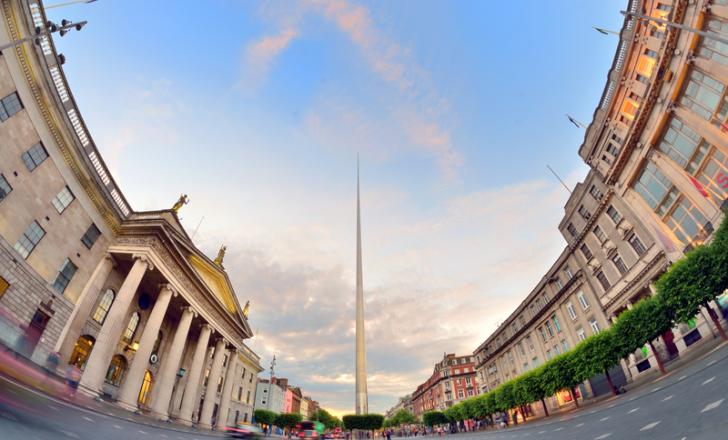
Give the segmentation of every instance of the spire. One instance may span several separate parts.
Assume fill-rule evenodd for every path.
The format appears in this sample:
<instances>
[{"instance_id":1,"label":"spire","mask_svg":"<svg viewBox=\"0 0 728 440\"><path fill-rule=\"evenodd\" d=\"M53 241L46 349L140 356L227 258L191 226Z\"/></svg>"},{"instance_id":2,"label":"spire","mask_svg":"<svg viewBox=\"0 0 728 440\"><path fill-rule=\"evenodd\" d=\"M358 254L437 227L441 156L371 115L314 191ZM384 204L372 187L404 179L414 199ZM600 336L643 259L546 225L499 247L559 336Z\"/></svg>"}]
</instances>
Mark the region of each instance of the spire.
<instances>
[{"instance_id":1,"label":"spire","mask_svg":"<svg viewBox=\"0 0 728 440\"><path fill-rule=\"evenodd\" d=\"M368 399L366 369L366 356L364 326L364 309L363 286L361 236L360 202L359 157L357 153L357 224L356 287L356 414L368 414Z\"/></svg>"}]
</instances>

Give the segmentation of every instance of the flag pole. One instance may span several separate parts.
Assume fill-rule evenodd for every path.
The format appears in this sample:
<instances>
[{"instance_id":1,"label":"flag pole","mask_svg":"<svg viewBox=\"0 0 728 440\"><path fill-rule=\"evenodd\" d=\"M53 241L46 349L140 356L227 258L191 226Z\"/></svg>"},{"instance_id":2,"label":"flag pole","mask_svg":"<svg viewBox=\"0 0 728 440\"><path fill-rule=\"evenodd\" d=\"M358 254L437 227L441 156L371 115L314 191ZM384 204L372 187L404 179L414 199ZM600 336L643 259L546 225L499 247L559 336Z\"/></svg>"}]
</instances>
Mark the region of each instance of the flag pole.
<instances>
[{"instance_id":1,"label":"flag pole","mask_svg":"<svg viewBox=\"0 0 728 440\"><path fill-rule=\"evenodd\" d=\"M572 192L569 188L555 171L547 164L546 166L568 192L569 192L570 195Z\"/></svg>"}]
</instances>

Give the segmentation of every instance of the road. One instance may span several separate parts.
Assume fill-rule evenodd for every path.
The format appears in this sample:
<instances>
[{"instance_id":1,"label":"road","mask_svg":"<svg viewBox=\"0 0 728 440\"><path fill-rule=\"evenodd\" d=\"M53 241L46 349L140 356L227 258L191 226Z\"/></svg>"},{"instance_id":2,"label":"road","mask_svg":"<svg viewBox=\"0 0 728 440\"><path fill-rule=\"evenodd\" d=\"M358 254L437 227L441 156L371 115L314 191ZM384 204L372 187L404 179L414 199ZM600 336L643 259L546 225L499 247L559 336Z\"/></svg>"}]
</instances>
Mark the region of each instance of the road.
<instances>
[{"instance_id":1,"label":"road","mask_svg":"<svg viewBox=\"0 0 728 440\"><path fill-rule=\"evenodd\" d=\"M587 439L675 439L680 440L713 439L728 440L728 367L728 345L719 350L650 384L613 399L587 407L579 411L497 431L451 435L452 440L528 439L550 440ZM140 424L129 420L79 408L0 379L0 440L89 439L117 440L135 438L174 439L181 440L214 438L201 432L197 433L182 432Z\"/></svg>"}]
</instances>

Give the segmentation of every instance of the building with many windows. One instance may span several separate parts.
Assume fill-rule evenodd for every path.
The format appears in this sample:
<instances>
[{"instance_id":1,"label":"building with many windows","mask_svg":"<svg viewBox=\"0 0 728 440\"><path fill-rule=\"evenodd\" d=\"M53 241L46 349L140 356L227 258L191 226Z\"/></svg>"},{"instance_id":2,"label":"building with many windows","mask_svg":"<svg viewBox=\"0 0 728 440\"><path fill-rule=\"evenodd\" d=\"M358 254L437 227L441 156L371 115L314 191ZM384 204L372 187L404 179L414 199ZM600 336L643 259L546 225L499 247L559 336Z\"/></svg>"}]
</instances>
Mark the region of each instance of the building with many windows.
<instances>
[{"instance_id":1,"label":"building with many windows","mask_svg":"<svg viewBox=\"0 0 728 440\"><path fill-rule=\"evenodd\" d=\"M461 401L479 394L473 359L471 355L459 356L452 354L445 354L440 362L435 364L432 375L412 393L411 398L412 411L418 417L426 412L436 410L443 410Z\"/></svg>"},{"instance_id":2,"label":"building with many windows","mask_svg":"<svg viewBox=\"0 0 728 440\"><path fill-rule=\"evenodd\" d=\"M475 351L481 390L491 389L608 326L637 301L655 293L653 282L675 261L694 246L710 240L715 225L721 221L728 204L728 46L718 40L628 15L625 19L608 80L578 153L591 169L584 182L577 185L565 207L565 216L558 227L568 243L561 256L516 310ZM627 11L716 33L728 39L728 2L724 0L629 0ZM708 314L727 315L725 295L693 319L665 333L655 345L661 359L673 359L711 335ZM647 347L635 353L612 373L617 382L630 379L656 366L655 354ZM580 387L582 395L605 393L603 378L597 376ZM559 395L550 399L553 408L568 403Z\"/></svg>"},{"instance_id":3,"label":"building with many windows","mask_svg":"<svg viewBox=\"0 0 728 440\"><path fill-rule=\"evenodd\" d=\"M53 359L59 360L61 370L72 364L81 370L81 389L92 396L105 395L127 409L145 411L161 419L175 418L183 423L222 427L250 411L260 359L243 344L252 334L245 311L241 307L223 264L224 246L213 260L198 249L181 224L177 213L188 200L184 196L170 209L147 212L133 212L111 176L84 123L69 88L50 35L39 36L36 43L21 43L4 50L0 60L0 283L1 342L39 364L54 366ZM0 45L21 40L47 24L40 0L2 0L1 4Z\"/></svg>"}]
</instances>

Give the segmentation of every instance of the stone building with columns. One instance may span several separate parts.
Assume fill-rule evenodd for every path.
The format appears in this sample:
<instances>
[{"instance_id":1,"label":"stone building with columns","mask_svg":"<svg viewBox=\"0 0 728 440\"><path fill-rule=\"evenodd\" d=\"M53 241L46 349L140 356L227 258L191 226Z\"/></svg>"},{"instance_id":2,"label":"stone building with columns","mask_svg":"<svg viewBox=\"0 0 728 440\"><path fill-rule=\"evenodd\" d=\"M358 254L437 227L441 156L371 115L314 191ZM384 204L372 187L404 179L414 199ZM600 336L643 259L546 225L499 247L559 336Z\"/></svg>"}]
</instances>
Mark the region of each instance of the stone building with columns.
<instances>
[{"instance_id":1,"label":"stone building with columns","mask_svg":"<svg viewBox=\"0 0 728 440\"><path fill-rule=\"evenodd\" d=\"M0 342L42 365L56 352L61 371L70 363L82 371L80 390L92 395L106 396L125 408L145 411L161 419L173 418L187 424L196 423L203 427L220 426L251 417L260 359L243 342L252 335L245 311L241 307L223 265L224 248L214 261L197 248L181 224L176 212L187 202L182 198L172 209L135 213L114 181L82 119L67 82L51 36L39 36L36 43L22 43L3 50L0 60L0 303ZM35 34L35 27L45 28L46 19L41 0L1 0L0 46Z\"/></svg>"}]
</instances>

